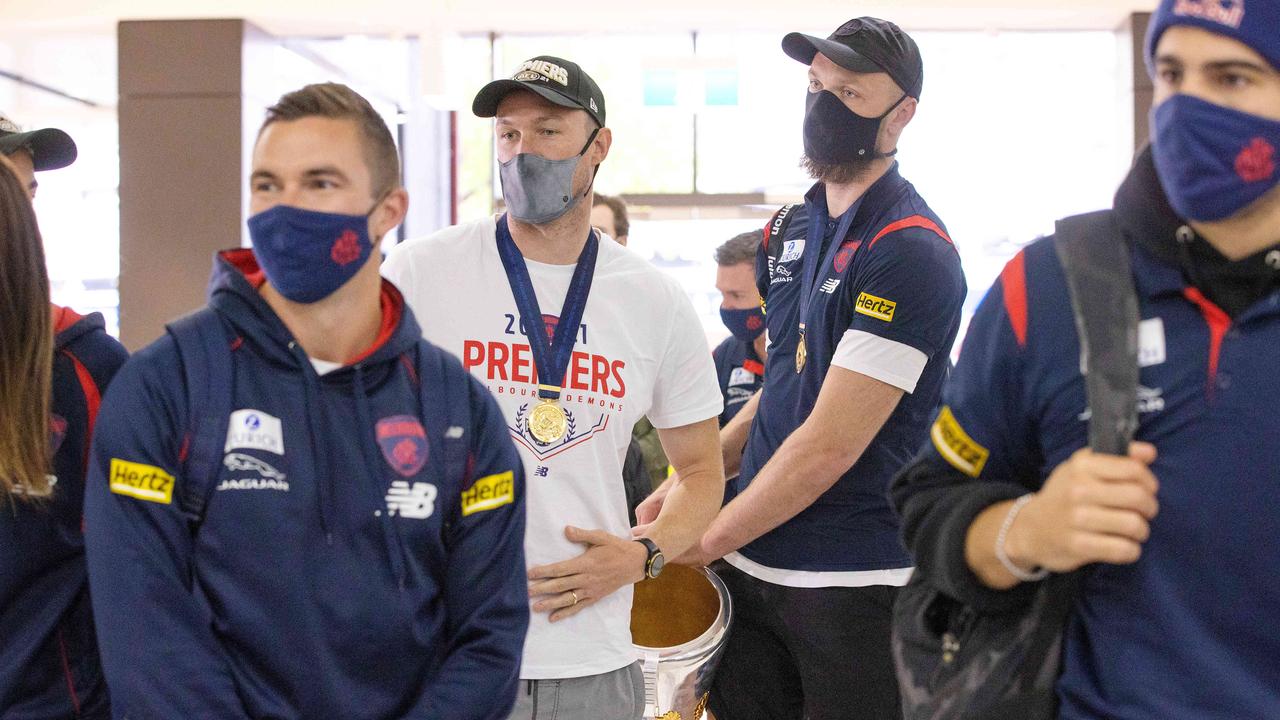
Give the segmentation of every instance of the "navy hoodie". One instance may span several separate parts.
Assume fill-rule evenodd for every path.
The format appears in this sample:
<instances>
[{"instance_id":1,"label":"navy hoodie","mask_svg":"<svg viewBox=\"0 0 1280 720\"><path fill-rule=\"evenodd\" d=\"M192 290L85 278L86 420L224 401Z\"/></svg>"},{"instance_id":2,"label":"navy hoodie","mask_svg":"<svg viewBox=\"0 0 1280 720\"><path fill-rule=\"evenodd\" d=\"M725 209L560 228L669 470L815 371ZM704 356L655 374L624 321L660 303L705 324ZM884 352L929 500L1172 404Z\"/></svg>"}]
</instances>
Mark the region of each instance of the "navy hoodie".
<instances>
[{"instance_id":1,"label":"navy hoodie","mask_svg":"<svg viewBox=\"0 0 1280 720\"><path fill-rule=\"evenodd\" d=\"M106 688L102 678L90 608L82 529L82 511L86 457L102 391L128 356L121 345L105 333L101 314L82 317L66 308L54 307L53 391L50 426L54 481L52 498L36 503L0 497L0 719L109 718Z\"/></svg>"},{"instance_id":2,"label":"navy hoodie","mask_svg":"<svg viewBox=\"0 0 1280 720\"><path fill-rule=\"evenodd\" d=\"M522 466L494 401L452 356L444 356L446 383L466 383L471 426L452 426L443 388L420 394L418 384L443 353L422 340L419 326L392 285L382 285L383 332L369 353L322 377L257 292L263 278L249 249L223 252L215 261L209 305L229 329L227 358L235 374L226 443L202 520L189 520L180 501L191 424L177 344L167 335L138 353L122 370L104 404L91 459L86 514L90 572L105 671L118 718L504 718L512 705L529 613L522 546L525 514ZM467 439L470 455L465 476L445 476L440 450L443 439Z\"/></svg>"}]
</instances>

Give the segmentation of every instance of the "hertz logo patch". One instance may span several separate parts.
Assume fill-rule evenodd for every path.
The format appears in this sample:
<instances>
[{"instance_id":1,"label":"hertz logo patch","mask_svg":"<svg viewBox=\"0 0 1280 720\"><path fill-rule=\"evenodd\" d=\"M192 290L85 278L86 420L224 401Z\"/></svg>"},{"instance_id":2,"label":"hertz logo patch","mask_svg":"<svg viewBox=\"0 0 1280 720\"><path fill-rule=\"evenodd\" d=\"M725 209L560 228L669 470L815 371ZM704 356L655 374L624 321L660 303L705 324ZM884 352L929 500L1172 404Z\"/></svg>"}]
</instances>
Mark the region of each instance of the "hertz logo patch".
<instances>
[{"instance_id":1,"label":"hertz logo patch","mask_svg":"<svg viewBox=\"0 0 1280 720\"><path fill-rule=\"evenodd\" d=\"M896 302L881 298L862 292L858 297L855 304L855 311L862 314L887 322L892 322L896 308Z\"/></svg>"},{"instance_id":2,"label":"hertz logo patch","mask_svg":"<svg viewBox=\"0 0 1280 720\"><path fill-rule=\"evenodd\" d=\"M112 458L109 472L110 490L114 493L132 497L136 499L159 504L171 504L174 478L159 467Z\"/></svg>"},{"instance_id":3,"label":"hertz logo patch","mask_svg":"<svg viewBox=\"0 0 1280 720\"><path fill-rule=\"evenodd\" d=\"M948 406L944 406L933 424L930 434L934 446L945 460L958 470L974 478L979 476L989 456L989 450L974 441L963 429L955 418Z\"/></svg>"},{"instance_id":4,"label":"hertz logo patch","mask_svg":"<svg viewBox=\"0 0 1280 720\"><path fill-rule=\"evenodd\" d=\"M512 470L478 479L471 488L463 492L461 497L462 513L464 517L476 513L494 509L504 505L511 504L514 500L514 482Z\"/></svg>"}]
</instances>

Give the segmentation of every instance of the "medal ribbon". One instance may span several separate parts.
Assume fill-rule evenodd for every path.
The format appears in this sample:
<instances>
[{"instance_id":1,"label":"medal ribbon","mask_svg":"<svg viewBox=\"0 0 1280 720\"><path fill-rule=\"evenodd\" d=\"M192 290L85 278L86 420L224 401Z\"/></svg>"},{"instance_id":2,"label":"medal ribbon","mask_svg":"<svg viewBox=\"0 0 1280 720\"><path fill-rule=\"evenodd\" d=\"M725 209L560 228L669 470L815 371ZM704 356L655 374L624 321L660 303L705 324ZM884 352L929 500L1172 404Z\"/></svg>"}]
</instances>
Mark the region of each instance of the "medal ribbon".
<instances>
[{"instance_id":1,"label":"medal ribbon","mask_svg":"<svg viewBox=\"0 0 1280 720\"><path fill-rule=\"evenodd\" d=\"M806 241L803 253L802 281L800 303L799 326L802 339L807 319L809 307L817 289L816 279L821 273L821 269L832 263L849 230L861 203L856 201L843 215L830 244L823 253L822 246L829 217L825 199L810 203ZM820 258L821 263L815 267Z\"/></svg>"},{"instance_id":2,"label":"medal ribbon","mask_svg":"<svg viewBox=\"0 0 1280 720\"><path fill-rule=\"evenodd\" d=\"M529 340L539 383L538 398L554 401L559 398L591 287L598 251L598 238L590 230L587 241L579 257L570 283L553 338L549 337L524 258L510 234L506 213L497 222L497 248L514 298Z\"/></svg>"}]
</instances>

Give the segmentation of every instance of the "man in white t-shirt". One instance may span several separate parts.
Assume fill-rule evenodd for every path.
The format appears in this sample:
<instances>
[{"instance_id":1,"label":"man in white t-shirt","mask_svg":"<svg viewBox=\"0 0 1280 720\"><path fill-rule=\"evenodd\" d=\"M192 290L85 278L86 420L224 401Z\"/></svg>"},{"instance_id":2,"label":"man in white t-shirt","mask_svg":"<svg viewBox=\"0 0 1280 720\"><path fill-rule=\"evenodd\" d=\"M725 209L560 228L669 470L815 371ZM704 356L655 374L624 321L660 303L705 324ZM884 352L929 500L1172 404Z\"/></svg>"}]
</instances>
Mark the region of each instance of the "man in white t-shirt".
<instances>
[{"instance_id":1,"label":"man in white t-shirt","mask_svg":"<svg viewBox=\"0 0 1280 720\"><path fill-rule=\"evenodd\" d=\"M490 82L476 96L472 109L479 117L493 117L507 214L449 228L395 248L384 264L384 274L400 288L431 341L461 357L465 367L485 382L504 412L529 476L526 545L533 616L525 647L514 719L629 720L643 714L644 686L629 629L633 583L660 572L663 560L690 549L716 514L723 493L723 472L716 425L722 402L703 331L680 285L623 247L592 231L589 221L594 176L611 145L603 97L596 83L573 62L545 55L525 62L510 79ZM643 415L650 417L681 480L640 540L632 539L620 475L633 424Z\"/></svg>"}]
</instances>

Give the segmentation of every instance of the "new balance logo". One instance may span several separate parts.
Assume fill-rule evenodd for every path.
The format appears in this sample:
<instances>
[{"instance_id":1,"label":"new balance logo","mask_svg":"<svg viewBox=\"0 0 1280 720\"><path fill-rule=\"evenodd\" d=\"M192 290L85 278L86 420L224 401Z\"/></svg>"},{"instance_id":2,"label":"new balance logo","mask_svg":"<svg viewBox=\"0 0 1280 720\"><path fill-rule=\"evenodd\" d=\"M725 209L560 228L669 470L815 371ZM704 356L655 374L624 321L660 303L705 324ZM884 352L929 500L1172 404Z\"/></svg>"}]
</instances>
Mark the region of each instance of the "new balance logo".
<instances>
[{"instance_id":1,"label":"new balance logo","mask_svg":"<svg viewBox=\"0 0 1280 720\"><path fill-rule=\"evenodd\" d=\"M840 283L839 279L832 278L827 280L820 288L820 292L827 294L832 294Z\"/></svg>"},{"instance_id":2,"label":"new balance logo","mask_svg":"<svg viewBox=\"0 0 1280 720\"><path fill-rule=\"evenodd\" d=\"M411 519L427 519L434 513L434 504L437 494L437 488L430 483L416 482L411 485L405 481L393 481L386 497L387 509L389 515L393 517L397 515Z\"/></svg>"}]
</instances>

